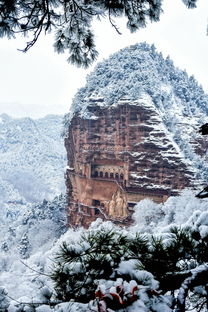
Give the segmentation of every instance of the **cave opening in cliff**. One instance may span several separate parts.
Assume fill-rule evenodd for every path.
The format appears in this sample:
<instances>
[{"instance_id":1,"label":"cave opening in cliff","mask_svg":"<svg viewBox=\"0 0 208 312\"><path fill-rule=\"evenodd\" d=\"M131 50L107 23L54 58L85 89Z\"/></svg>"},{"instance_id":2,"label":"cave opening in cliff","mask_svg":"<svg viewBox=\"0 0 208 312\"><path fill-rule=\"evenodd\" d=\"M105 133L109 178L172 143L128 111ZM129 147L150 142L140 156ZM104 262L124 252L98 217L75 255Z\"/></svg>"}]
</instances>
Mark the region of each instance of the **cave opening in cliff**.
<instances>
[{"instance_id":1,"label":"cave opening in cliff","mask_svg":"<svg viewBox=\"0 0 208 312\"><path fill-rule=\"evenodd\" d=\"M94 199L92 201L92 206L96 206L94 207L98 206L99 207L101 205L100 200Z\"/></svg>"}]
</instances>

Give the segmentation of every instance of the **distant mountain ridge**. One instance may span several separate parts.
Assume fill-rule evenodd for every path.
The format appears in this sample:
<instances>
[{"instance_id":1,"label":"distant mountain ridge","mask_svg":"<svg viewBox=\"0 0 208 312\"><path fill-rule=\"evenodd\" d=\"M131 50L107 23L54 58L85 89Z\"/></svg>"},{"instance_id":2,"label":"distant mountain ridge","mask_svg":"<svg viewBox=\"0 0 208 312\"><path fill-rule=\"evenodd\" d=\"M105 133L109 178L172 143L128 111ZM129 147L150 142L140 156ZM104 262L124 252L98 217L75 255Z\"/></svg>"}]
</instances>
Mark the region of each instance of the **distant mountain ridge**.
<instances>
[{"instance_id":1,"label":"distant mountain ridge","mask_svg":"<svg viewBox=\"0 0 208 312\"><path fill-rule=\"evenodd\" d=\"M20 205L24 205L28 203L40 202L44 199L51 199L55 196L65 192L64 179L64 167L66 163L65 151L63 141L61 137L62 121L63 117L56 115L49 115L43 118L38 119L26 118L21 118L15 119L3 113L0 117L0 201L1 205L10 207Z\"/></svg>"}]
</instances>

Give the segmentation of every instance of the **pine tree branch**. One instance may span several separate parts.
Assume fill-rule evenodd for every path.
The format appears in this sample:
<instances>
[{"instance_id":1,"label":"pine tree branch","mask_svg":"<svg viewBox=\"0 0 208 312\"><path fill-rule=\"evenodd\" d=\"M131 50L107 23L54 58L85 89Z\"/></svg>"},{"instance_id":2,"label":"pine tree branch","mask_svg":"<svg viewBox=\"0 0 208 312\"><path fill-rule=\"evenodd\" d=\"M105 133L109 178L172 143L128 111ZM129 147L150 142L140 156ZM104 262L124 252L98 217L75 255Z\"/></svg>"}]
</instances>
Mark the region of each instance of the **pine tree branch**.
<instances>
[{"instance_id":1,"label":"pine tree branch","mask_svg":"<svg viewBox=\"0 0 208 312\"><path fill-rule=\"evenodd\" d=\"M176 312L185 312L185 309L186 299L188 295L188 292L195 287L201 285L206 285L208 281L208 265L206 264L204 265L202 265L196 268L191 271L191 276L185 279L180 288L179 291L177 298L177 308Z\"/></svg>"},{"instance_id":2,"label":"pine tree branch","mask_svg":"<svg viewBox=\"0 0 208 312\"><path fill-rule=\"evenodd\" d=\"M37 273L37 274L46 276L50 278L51 278L51 276L42 272L40 272L32 268L21 260L19 260L21 263L32 271Z\"/></svg>"}]
</instances>

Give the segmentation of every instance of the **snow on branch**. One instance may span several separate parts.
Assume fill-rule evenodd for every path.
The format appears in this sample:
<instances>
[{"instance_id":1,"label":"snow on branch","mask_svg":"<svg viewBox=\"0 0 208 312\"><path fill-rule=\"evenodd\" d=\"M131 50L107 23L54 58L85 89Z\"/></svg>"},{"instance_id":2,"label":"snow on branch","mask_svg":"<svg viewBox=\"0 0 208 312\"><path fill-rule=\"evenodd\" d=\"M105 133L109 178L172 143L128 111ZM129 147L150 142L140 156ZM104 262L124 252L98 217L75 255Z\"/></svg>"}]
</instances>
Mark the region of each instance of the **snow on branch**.
<instances>
[{"instance_id":1,"label":"snow on branch","mask_svg":"<svg viewBox=\"0 0 208 312\"><path fill-rule=\"evenodd\" d=\"M195 287L201 285L206 285L208 282L208 264L204 264L204 265L199 266L191 271L192 275L184 280L179 291L177 299L177 303L178 309L177 308L176 312L185 312L185 305L187 296L189 291L193 289Z\"/></svg>"}]
</instances>

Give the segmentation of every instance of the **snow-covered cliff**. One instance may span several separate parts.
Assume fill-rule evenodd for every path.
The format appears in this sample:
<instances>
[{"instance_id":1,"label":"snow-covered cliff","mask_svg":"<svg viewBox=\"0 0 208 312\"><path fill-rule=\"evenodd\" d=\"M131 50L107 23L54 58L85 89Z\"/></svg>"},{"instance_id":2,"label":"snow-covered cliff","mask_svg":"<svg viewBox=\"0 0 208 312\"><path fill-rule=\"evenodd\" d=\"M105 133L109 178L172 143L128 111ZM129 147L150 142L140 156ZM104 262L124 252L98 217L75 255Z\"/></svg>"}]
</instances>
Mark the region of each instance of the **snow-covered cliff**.
<instances>
[{"instance_id":1,"label":"snow-covered cliff","mask_svg":"<svg viewBox=\"0 0 208 312\"><path fill-rule=\"evenodd\" d=\"M162 55L156 52L155 47L142 43L123 49L98 65L88 77L86 85L77 92L69 115L65 116L66 130L65 144L67 149L68 161L67 180L68 204L72 225L82 224L86 226L98 216L127 224L132 208L135 203L144 198L151 198L158 202L166 200L168 196L187 187L199 188L207 180L208 172L206 153L208 145L207 139L198 132L201 125L208 121L208 97L193 77L189 77L185 72L176 68L170 58L164 59Z\"/></svg>"}]
</instances>

